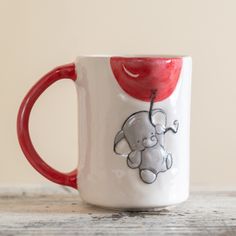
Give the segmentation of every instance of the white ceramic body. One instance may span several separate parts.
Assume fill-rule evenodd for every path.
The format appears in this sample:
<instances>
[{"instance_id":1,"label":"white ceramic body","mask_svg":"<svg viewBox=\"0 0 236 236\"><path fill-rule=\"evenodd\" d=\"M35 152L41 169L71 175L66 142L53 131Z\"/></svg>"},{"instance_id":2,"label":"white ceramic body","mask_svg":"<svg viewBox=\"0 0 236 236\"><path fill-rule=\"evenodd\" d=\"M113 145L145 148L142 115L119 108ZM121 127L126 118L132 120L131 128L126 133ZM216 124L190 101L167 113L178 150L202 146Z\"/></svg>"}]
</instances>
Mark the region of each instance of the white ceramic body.
<instances>
[{"instance_id":1,"label":"white ceramic body","mask_svg":"<svg viewBox=\"0 0 236 236\"><path fill-rule=\"evenodd\" d=\"M80 195L82 199L88 203L104 207L121 208L141 208L164 207L179 203L184 201L188 198L189 192L189 145L190 123L191 78L191 57L183 57L183 63L179 79L176 87L171 96L164 100L154 104L154 108L163 108L166 112L170 123L177 119L180 125L177 134L173 135L170 133L166 133L165 143L166 149L170 151L173 155L173 166L167 171L158 175L158 180L151 184L145 184L139 177L139 171L128 168L125 158L116 155L113 150L114 137L126 118L131 114L138 111L149 109L150 103L138 100L130 96L124 92L117 82L111 69L110 62L110 57L102 56L98 57L79 57L76 61L76 68L78 77L76 84L78 94L79 118L79 149L78 182Z\"/></svg>"}]
</instances>

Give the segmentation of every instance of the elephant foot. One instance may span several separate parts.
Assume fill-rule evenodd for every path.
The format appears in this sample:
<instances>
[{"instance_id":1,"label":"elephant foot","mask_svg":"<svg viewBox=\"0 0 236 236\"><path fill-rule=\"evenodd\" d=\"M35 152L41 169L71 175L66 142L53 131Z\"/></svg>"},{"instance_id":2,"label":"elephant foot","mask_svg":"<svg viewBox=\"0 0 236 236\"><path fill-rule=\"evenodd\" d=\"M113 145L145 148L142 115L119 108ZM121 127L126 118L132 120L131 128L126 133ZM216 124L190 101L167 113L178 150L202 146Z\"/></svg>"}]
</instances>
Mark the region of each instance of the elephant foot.
<instances>
[{"instance_id":1,"label":"elephant foot","mask_svg":"<svg viewBox=\"0 0 236 236\"><path fill-rule=\"evenodd\" d=\"M156 174L149 170L141 170L140 172L140 176L143 182L148 183L146 184L150 184L152 183L156 180L157 176Z\"/></svg>"},{"instance_id":2,"label":"elephant foot","mask_svg":"<svg viewBox=\"0 0 236 236\"><path fill-rule=\"evenodd\" d=\"M166 166L167 170L171 168L173 163L172 155L169 153L166 158Z\"/></svg>"}]
</instances>

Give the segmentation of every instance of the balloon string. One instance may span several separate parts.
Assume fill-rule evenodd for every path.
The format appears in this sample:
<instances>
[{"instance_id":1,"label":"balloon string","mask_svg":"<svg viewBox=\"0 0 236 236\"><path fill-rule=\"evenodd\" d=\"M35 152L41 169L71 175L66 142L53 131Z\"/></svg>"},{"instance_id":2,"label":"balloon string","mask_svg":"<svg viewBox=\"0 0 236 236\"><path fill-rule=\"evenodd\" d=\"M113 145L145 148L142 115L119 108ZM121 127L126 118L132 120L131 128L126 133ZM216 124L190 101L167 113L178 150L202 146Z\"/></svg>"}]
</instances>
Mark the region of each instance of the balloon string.
<instances>
[{"instance_id":1,"label":"balloon string","mask_svg":"<svg viewBox=\"0 0 236 236\"><path fill-rule=\"evenodd\" d=\"M154 103L155 97L156 99L157 92L156 88L155 90L151 90L150 101L149 117L149 119L152 124L152 111Z\"/></svg>"}]
</instances>

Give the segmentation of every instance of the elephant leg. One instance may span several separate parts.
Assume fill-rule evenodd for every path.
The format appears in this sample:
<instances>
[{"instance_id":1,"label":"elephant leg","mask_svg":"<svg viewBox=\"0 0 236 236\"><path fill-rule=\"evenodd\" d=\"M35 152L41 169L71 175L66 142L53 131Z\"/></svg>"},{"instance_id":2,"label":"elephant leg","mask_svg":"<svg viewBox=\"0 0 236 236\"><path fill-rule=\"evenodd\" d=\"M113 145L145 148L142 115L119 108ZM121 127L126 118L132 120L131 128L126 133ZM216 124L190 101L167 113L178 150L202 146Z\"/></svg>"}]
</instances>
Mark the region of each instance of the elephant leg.
<instances>
[{"instance_id":1,"label":"elephant leg","mask_svg":"<svg viewBox=\"0 0 236 236\"><path fill-rule=\"evenodd\" d=\"M146 169L142 170L140 170L140 176L143 182L149 184L151 184L152 183L156 180L157 176L155 173L150 170Z\"/></svg>"},{"instance_id":2,"label":"elephant leg","mask_svg":"<svg viewBox=\"0 0 236 236\"><path fill-rule=\"evenodd\" d=\"M127 160L127 164L130 168L135 169L133 168L138 168L141 163L141 151L133 151L128 155Z\"/></svg>"}]
</instances>

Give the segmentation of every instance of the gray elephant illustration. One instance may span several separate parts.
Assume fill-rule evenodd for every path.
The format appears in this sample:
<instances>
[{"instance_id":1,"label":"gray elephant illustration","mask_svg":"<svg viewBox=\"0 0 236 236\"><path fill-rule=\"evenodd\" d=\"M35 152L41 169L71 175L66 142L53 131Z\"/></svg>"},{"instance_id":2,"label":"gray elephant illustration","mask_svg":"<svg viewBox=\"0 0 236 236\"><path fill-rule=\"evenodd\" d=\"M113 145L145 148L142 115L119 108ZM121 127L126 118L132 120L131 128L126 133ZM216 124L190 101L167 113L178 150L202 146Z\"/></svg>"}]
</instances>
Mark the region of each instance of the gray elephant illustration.
<instances>
[{"instance_id":1,"label":"gray elephant illustration","mask_svg":"<svg viewBox=\"0 0 236 236\"><path fill-rule=\"evenodd\" d=\"M114 151L116 154L127 158L127 163L128 167L134 169L138 168L140 177L143 182L149 184L153 183L156 179L158 174L166 171L171 168L173 162L172 158L172 154L166 151L164 145L164 137L167 131L172 131L173 133L177 133L179 125L177 120L174 121L172 127L167 127L167 118L166 114L163 109L152 109L152 105L149 111L141 111L134 113L127 118L124 123L120 131L116 135L114 141ZM129 148L128 152L119 151L119 145L125 140L127 143Z\"/></svg>"}]
</instances>

